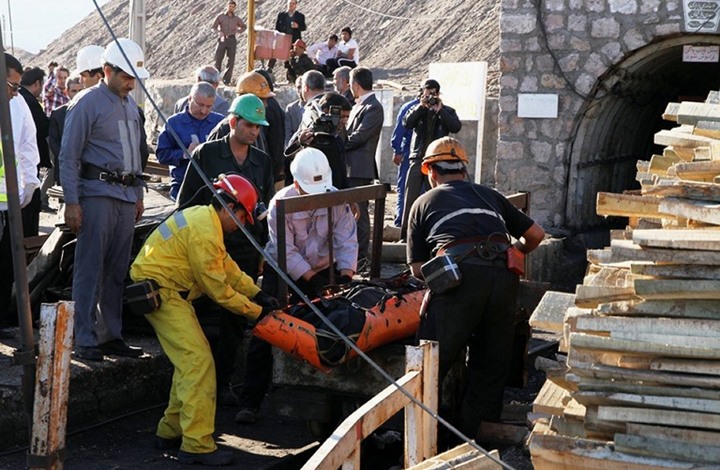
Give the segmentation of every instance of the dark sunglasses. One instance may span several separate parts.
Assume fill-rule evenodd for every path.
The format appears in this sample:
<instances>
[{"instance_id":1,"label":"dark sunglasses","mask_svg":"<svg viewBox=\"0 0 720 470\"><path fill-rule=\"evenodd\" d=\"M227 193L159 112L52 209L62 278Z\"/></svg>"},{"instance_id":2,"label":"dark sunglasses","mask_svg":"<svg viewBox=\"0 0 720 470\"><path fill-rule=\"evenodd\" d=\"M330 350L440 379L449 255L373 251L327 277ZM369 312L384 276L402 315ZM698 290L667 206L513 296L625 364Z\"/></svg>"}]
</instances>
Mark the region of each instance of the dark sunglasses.
<instances>
[{"instance_id":1,"label":"dark sunglasses","mask_svg":"<svg viewBox=\"0 0 720 470\"><path fill-rule=\"evenodd\" d=\"M12 90L14 92L18 91L21 85L16 83L12 83L8 81L7 80L7 84Z\"/></svg>"}]
</instances>

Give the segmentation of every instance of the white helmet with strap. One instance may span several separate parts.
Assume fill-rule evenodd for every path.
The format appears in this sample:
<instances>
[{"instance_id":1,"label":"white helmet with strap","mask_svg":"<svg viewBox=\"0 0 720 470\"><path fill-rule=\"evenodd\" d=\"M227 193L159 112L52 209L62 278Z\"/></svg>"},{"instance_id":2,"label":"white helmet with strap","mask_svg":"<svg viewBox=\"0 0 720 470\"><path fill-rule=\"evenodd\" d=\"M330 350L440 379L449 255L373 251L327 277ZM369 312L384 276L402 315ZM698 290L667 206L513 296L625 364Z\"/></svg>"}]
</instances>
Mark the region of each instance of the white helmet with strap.
<instances>
[{"instance_id":1,"label":"white helmet with strap","mask_svg":"<svg viewBox=\"0 0 720 470\"><path fill-rule=\"evenodd\" d=\"M102 56L104 51L104 47L97 45L90 45L82 48L78 51L76 59L76 69L73 73L73 75L80 75L81 73L102 68L103 64Z\"/></svg>"}]
</instances>

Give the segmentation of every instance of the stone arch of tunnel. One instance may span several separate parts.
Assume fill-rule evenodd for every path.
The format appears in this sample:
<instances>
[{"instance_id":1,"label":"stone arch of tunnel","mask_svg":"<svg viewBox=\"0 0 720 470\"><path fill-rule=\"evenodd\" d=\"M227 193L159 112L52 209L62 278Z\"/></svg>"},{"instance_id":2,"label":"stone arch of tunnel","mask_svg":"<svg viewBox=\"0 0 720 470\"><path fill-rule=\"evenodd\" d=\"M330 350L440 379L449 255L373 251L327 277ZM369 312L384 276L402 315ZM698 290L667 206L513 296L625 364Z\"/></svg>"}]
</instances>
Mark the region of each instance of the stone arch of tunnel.
<instances>
[{"instance_id":1,"label":"stone arch of tunnel","mask_svg":"<svg viewBox=\"0 0 720 470\"><path fill-rule=\"evenodd\" d=\"M569 146L570 165L568 175L565 221L567 227L580 231L603 227L623 226L626 221L615 218L604 219L596 215L596 194L601 191L619 193L625 190L640 188L636 180L636 161L650 159L654 153L662 153L663 148L654 144L654 134L660 130L675 127L676 123L664 121L661 116L669 102L688 101L704 101L710 91L720 89L720 63L683 63L683 45L720 45L720 36L700 35L686 35L657 41L635 51L608 70L596 83L589 98L581 108Z\"/></svg>"}]
</instances>

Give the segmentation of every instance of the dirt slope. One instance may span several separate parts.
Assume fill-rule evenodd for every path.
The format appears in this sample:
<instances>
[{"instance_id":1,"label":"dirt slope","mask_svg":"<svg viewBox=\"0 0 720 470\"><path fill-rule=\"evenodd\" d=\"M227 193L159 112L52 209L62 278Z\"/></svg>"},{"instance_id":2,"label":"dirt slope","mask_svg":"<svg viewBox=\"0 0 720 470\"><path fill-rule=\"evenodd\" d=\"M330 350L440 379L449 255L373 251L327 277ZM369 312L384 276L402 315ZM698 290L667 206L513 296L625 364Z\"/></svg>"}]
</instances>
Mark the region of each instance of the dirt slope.
<instances>
[{"instance_id":1,"label":"dirt slope","mask_svg":"<svg viewBox=\"0 0 720 470\"><path fill-rule=\"evenodd\" d=\"M377 78L391 79L413 85L426 76L429 62L447 62L485 60L489 63L489 96L497 96L499 51L499 0L464 1L460 0L337 0L333 2L308 1L300 3L299 10L305 14L308 30L302 36L309 43L325 39L330 32L338 32L343 26L350 26L359 44L362 64L373 69ZM153 78L175 79L187 77L196 66L213 62L214 36L210 28L213 18L224 9L225 1L193 0L147 0L147 57L146 61ZM74 69L76 52L82 46L92 44L104 45L110 41L110 36L96 11L68 31L25 65L44 66L53 59ZM128 35L129 0L115 0L103 6L103 12L119 37ZM286 7L285 0L257 1L256 14L258 26L272 28L276 15ZM244 39L239 46L236 70L245 70L246 45ZM240 1L238 11L246 19L245 5Z\"/></svg>"}]
</instances>

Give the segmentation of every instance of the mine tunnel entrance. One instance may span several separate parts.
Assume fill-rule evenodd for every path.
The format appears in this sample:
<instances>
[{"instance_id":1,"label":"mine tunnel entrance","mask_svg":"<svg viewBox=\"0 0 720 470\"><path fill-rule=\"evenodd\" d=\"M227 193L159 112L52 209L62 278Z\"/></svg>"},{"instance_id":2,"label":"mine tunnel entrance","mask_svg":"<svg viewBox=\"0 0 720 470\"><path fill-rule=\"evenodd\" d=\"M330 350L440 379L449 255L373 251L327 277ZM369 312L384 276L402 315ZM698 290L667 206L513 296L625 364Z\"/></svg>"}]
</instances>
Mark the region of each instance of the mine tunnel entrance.
<instances>
[{"instance_id":1,"label":"mine tunnel entrance","mask_svg":"<svg viewBox=\"0 0 720 470\"><path fill-rule=\"evenodd\" d=\"M704 101L711 90L720 90L720 63L683 63L683 45L720 45L720 36L691 35L662 40L641 48L614 66L598 80L588 99L581 109L570 142L570 163L565 210L565 226L580 231L624 226L625 220L611 218L607 220L596 215L596 194L601 191L620 193L625 190L640 188L636 180L636 160L649 160L654 153L662 153L664 147L653 144L654 134L660 130L676 127L676 123L664 121L661 116L669 102L690 101Z\"/></svg>"}]
</instances>

